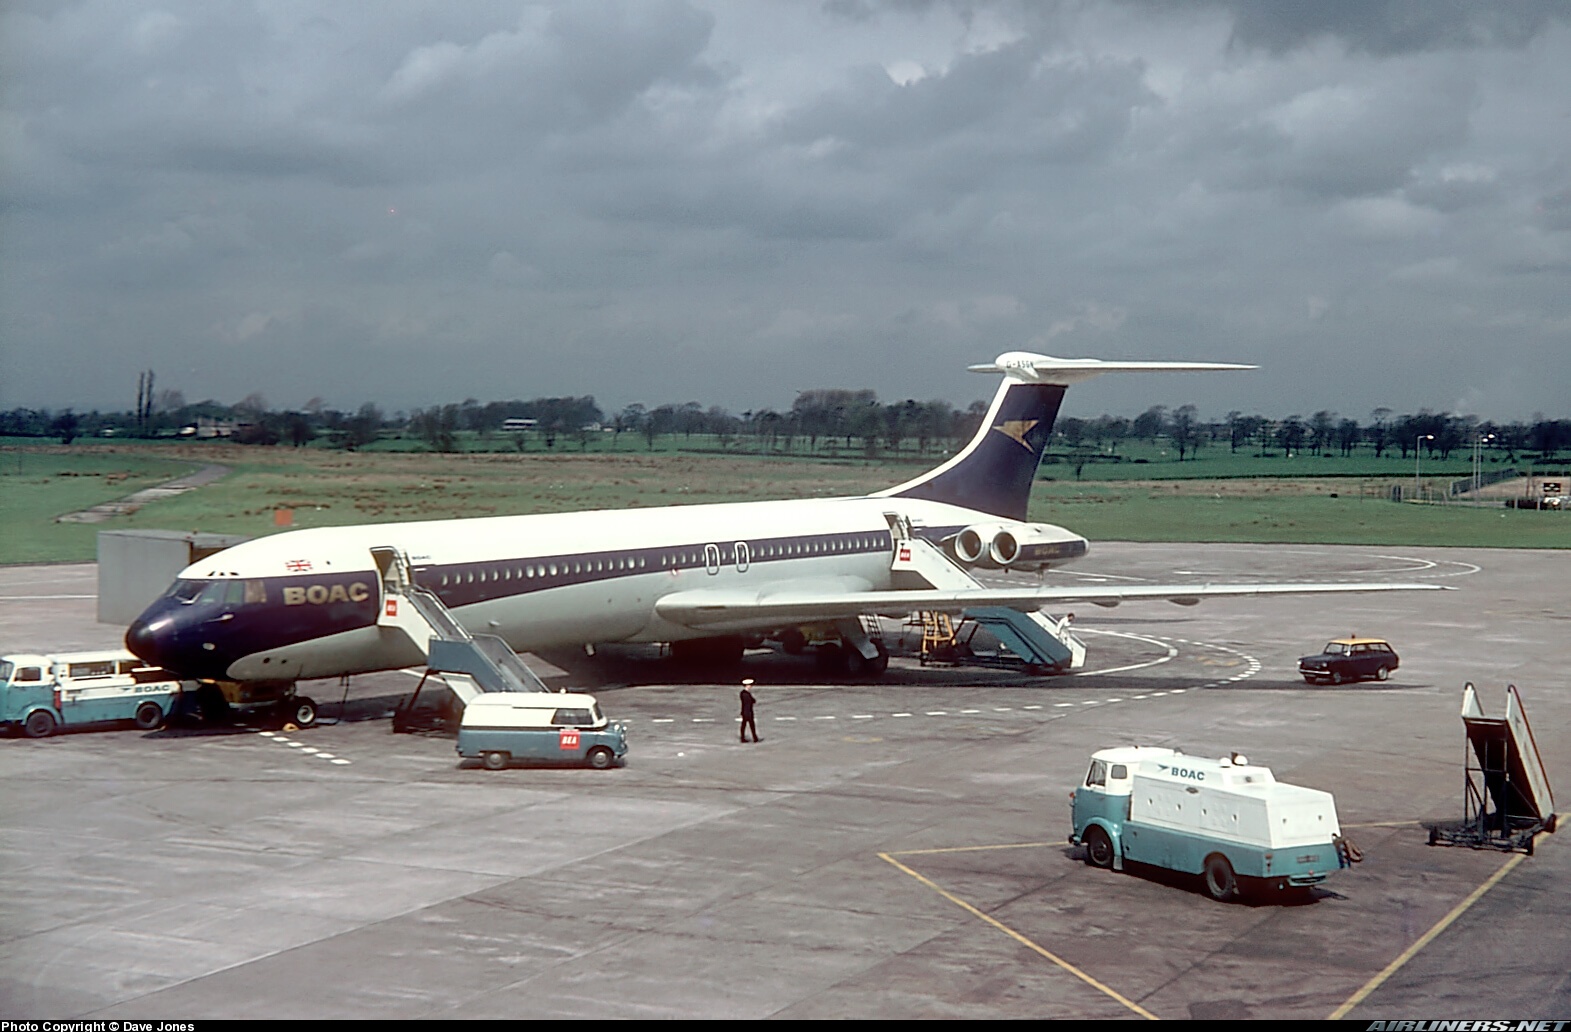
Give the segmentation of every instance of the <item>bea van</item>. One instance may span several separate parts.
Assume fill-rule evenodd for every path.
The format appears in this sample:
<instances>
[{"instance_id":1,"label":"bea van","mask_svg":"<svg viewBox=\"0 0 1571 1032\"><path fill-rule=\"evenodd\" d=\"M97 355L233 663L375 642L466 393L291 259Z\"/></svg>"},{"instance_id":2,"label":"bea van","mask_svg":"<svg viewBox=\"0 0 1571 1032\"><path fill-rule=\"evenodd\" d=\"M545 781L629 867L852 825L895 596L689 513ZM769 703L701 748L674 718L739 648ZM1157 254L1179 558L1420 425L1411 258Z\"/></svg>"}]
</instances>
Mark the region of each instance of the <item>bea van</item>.
<instances>
[{"instance_id":1,"label":"bea van","mask_svg":"<svg viewBox=\"0 0 1571 1032\"><path fill-rule=\"evenodd\" d=\"M498 771L517 761L583 764L596 769L607 769L625 756L627 749L625 726L607 721L593 696L586 694L534 692L492 692L479 695L465 705L456 748L462 758L479 758L485 768Z\"/></svg>"}]
</instances>

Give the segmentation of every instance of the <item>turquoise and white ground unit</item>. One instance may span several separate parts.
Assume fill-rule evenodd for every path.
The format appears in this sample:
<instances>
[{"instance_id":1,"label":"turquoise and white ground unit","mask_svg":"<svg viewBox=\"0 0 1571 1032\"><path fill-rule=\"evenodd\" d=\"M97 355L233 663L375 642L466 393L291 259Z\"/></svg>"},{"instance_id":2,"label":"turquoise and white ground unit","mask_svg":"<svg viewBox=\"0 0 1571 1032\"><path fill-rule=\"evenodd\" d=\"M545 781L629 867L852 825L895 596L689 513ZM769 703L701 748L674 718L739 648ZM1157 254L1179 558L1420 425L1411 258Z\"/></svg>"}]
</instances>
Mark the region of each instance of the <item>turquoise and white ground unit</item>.
<instances>
[{"instance_id":1,"label":"turquoise and white ground unit","mask_svg":"<svg viewBox=\"0 0 1571 1032\"><path fill-rule=\"evenodd\" d=\"M1128 861L1204 876L1208 893L1220 900L1236 898L1242 890L1284 890L1317 884L1341 866L1340 831L1333 798L1328 792L1277 782L1269 768L1250 764L1241 756L1209 760L1167 748L1128 746L1096 751L1083 784L1072 793L1072 843L1085 846L1088 864L1122 870Z\"/></svg>"},{"instance_id":2,"label":"turquoise and white ground unit","mask_svg":"<svg viewBox=\"0 0 1571 1032\"><path fill-rule=\"evenodd\" d=\"M0 657L0 726L19 726L29 738L47 737L60 728L129 720L145 731L161 726L176 707L188 684L122 650L63 654L17 654Z\"/></svg>"}]
</instances>

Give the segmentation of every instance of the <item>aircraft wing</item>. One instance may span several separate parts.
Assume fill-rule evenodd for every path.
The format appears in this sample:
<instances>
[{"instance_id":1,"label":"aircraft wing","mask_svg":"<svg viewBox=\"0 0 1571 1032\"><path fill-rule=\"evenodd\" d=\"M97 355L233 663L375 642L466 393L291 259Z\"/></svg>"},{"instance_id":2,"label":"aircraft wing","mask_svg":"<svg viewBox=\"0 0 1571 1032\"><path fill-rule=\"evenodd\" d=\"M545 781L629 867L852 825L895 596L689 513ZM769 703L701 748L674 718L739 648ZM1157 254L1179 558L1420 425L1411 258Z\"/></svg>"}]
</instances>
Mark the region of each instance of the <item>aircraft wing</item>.
<instances>
[{"instance_id":1,"label":"aircraft wing","mask_svg":"<svg viewBox=\"0 0 1571 1032\"><path fill-rule=\"evenodd\" d=\"M702 589L675 592L659 599L654 607L661 618L689 627L722 630L755 627L773 622L811 622L870 614L898 617L923 610L957 613L976 606L1002 606L1028 612L1051 606L1080 603L1111 607L1126 601L1161 600L1192 606L1207 598L1282 595L1307 595L1451 589L1447 586L1425 583L1288 583L1115 586L893 590L876 590L855 578L831 578L823 581L781 582L751 591L732 589Z\"/></svg>"}]
</instances>

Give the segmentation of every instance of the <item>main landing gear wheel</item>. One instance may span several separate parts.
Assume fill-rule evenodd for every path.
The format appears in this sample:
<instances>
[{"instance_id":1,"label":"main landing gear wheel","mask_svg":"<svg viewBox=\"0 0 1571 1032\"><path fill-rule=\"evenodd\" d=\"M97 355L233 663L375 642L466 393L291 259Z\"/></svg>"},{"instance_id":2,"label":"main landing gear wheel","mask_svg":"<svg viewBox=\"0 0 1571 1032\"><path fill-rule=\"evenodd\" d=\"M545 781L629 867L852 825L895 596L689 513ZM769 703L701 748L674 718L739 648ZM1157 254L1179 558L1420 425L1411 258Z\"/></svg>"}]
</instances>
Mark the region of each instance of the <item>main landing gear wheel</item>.
<instances>
[{"instance_id":1,"label":"main landing gear wheel","mask_svg":"<svg viewBox=\"0 0 1571 1032\"><path fill-rule=\"evenodd\" d=\"M504 769L508 764L510 757L508 753L497 751L489 751L482 754L482 764L485 769L495 771Z\"/></svg>"},{"instance_id":2,"label":"main landing gear wheel","mask_svg":"<svg viewBox=\"0 0 1571 1032\"><path fill-rule=\"evenodd\" d=\"M1222 855L1213 855L1206 860L1204 871L1204 880L1209 896L1220 902L1228 902L1238 898L1238 880L1228 860Z\"/></svg>"},{"instance_id":3,"label":"main landing gear wheel","mask_svg":"<svg viewBox=\"0 0 1571 1032\"><path fill-rule=\"evenodd\" d=\"M602 746L592 749L587 756L587 762L590 767L597 770L604 770L609 768L614 761L614 757L610 749Z\"/></svg>"},{"instance_id":4,"label":"main landing gear wheel","mask_svg":"<svg viewBox=\"0 0 1571 1032\"><path fill-rule=\"evenodd\" d=\"M136 727L143 730L151 730L156 728L163 722L163 712L157 704L149 701L140 704L135 712L134 721Z\"/></svg>"},{"instance_id":5,"label":"main landing gear wheel","mask_svg":"<svg viewBox=\"0 0 1571 1032\"><path fill-rule=\"evenodd\" d=\"M889 664L889 654L881 643L874 643L878 653L872 658L867 658L854 646L848 644L826 645L820 648L819 656L821 663L827 663L824 669L845 673L853 677L877 677L884 673Z\"/></svg>"},{"instance_id":6,"label":"main landing gear wheel","mask_svg":"<svg viewBox=\"0 0 1571 1032\"><path fill-rule=\"evenodd\" d=\"M790 628L781 632L778 639L784 652L789 655L799 655L806 650L806 637L800 629Z\"/></svg>"},{"instance_id":7,"label":"main landing gear wheel","mask_svg":"<svg viewBox=\"0 0 1571 1032\"><path fill-rule=\"evenodd\" d=\"M56 720L52 714L44 710L38 710L28 715L24 722L23 728L26 736L32 738L42 738L47 737L54 733L56 726Z\"/></svg>"},{"instance_id":8,"label":"main landing gear wheel","mask_svg":"<svg viewBox=\"0 0 1571 1032\"><path fill-rule=\"evenodd\" d=\"M1100 868L1111 868L1114 857L1113 847L1107 832L1099 826L1091 826L1084 835L1085 859L1088 865Z\"/></svg>"},{"instance_id":9,"label":"main landing gear wheel","mask_svg":"<svg viewBox=\"0 0 1571 1032\"><path fill-rule=\"evenodd\" d=\"M284 704L283 712L286 722L291 722L301 729L313 726L317 719L317 705L311 698L302 696Z\"/></svg>"}]
</instances>

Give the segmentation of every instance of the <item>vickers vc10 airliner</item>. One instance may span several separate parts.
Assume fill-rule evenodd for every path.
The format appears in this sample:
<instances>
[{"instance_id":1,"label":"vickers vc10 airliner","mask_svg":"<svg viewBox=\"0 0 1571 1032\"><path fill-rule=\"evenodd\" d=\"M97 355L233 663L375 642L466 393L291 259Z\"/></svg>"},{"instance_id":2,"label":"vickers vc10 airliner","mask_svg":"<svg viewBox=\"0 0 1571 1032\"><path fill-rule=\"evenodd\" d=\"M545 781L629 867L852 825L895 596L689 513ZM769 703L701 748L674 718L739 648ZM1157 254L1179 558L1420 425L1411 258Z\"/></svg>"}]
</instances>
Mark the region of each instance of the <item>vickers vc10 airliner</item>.
<instances>
[{"instance_id":1,"label":"vickers vc10 airliner","mask_svg":"<svg viewBox=\"0 0 1571 1032\"><path fill-rule=\"evenodd\" d=\"M468 633L496 635L515 651L621 642L669 643L677 654L738 656L745 640L770 637L792 646L808 638L854 673L878 673L887 663L887 651L864 633L860 617L1003 607L1026 613L1083 601L1104 606L1155 598L1189 605L1210 597L1435 589L1422 583L1319 583L1050 586L1033 577L1018 586L986 586L970 576L975 569L1044 571L1086 555L1087 540L1063 527L1026 521L1029 492L1067 386L1110 372L1253 369L1222 363L1103 361L1014 352L970 369L1004 376L976 436L952 458L914 480L861 497L773 501L379 524L298 530L243 543L195 563L127 630L127 645L136 655L186 677L213 681L287 683L423 664L425 640L398 622L409 592L433 594Z\"/></svg>"}]
</instances>

